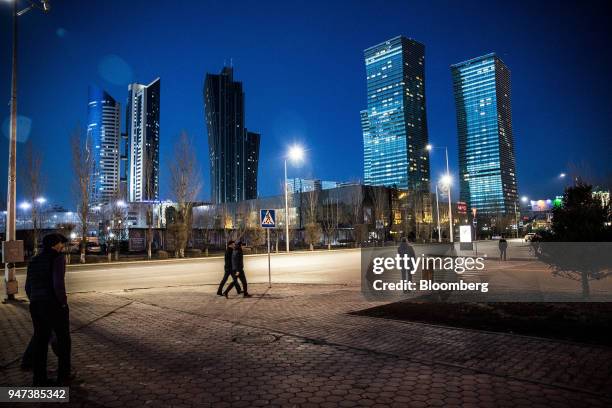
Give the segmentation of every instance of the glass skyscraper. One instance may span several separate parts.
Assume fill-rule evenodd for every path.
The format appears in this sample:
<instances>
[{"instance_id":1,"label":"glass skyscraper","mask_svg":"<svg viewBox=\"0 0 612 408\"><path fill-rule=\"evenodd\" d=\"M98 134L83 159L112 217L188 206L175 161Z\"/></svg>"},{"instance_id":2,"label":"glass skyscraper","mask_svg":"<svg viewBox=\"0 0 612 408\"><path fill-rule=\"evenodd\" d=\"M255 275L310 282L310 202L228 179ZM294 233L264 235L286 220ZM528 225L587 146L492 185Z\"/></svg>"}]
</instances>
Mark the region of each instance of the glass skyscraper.
<instances>
[{"instance_id":1,"label":"glass skyscraper","mask_svg":"<svg viewBox=\"0 0 612 408\"><path fill-rule=\"evenodd\" d=\"M516 164L512 129L511 108L510 72L507 66L493 53L465 61L451 66L455 101L458 133L461 200L467 202L470 207L477 209L477 214L502 215L513 214L518 206L518 198L516 176Z\"/></svg>"},{"instance_id":2,"label":"glass skyscraper","mask_svg":"<svg viewBox=\"0 0 612 408\"><path fill-rule=\"evenodd\" d=\"M88 109L88 120L87 131L93 146L95 164L91 199L93 204L105 204L116 198L119 192L120 172L120 104L105 91L92 84L89 88Z\"/></svg>"},{"instance_id":3,"label":"glass skyscraper","mask_svg":"<svg viewBox=\"0 0 612 408\"><path fill-rule=\"evenodd\" d=\"M244 94L241 82L233 80L233 67L224 67L220 74L207 74L205 79L204 90L205 118L207 126L211 177L211 196L213 203L235 202L257 198L257 182L260 140L260 134L245 129Z\"/></svg>"},{"instance_id":4,"label":"glass skyscraper","mask_svg":"<svg viewBox=\"0 0 612 408\"><path fill-rule=\"evenodd\" d=\"M128 200L131 202L159 200L159 159L160 115L160 77L147 85L133 83L128 86L128 101L126 122L127 126L128 147L127 151L128 167Z\"/></svg>"},{"instance_id":5,"label":"glass skyscraper","mask_svg":"<svg viewBox=\"0 0 612 408\"><path fill-rule=\"evenodd\" d=\"M395 186L402 189L429 191L430 170L429 165L429 154L427 150L428 136L425 100L425 66L424 45L414 40L399 36L364 50L367 83L367 109L360 112L364 144L364 184L379 186Z\"/></svg>"}]
</instances>

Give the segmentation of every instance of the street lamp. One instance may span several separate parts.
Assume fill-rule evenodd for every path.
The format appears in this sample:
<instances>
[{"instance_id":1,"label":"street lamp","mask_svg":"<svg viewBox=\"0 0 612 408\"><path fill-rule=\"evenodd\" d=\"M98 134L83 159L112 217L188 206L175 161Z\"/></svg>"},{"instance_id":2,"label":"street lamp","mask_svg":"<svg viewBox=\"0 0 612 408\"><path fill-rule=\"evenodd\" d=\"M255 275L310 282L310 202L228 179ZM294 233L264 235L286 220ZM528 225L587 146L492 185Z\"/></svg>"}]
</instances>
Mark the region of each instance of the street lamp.
<instances>
[{"instance_id":1,"label":"street lamp","mask_svg":"<svg viewBox=\"0 0 612 408\"><path fill-rule=\"evenodd\" d=\"M294 163L300 162L303 158L305 153L303 147L298 145L294 145L290 147L290 148L284 161L285 191L285 214L286 236L286 252L289 252L289 224L288 201L288 190L287 167L287 161L288 159Z\"/></svg>"},{"instance_id":2,"label":"street lamp","mask_svg":"<svg viewBox=\"0 0 612 408\"><path fill-rule=\"evenodd\" d=\"M566 177L566 173L560 173L559 176L559 178L565 178Z\"/></svg>"},{"instance_id":3,"label":"street lamp","mask_svg":"<svg viewBox=\"0 0 612 408\"><path fill-rule=\"evenodd\" d=\"M528 198L527 196L523 196L522 195L521 200L523 203L527 203L528 202Z\"/></svg>"},{"instance_id":4,"label":"street lamp","mask_svg":"<svg viewBox=\"0 0 612 408\"><path fill-rule=\"evenodd\" d=\"M38 204L42 204L41 205L45 203L46 203L47 200L43 197L39 197L35 200Z\"/></svg>"},{"instance_id":5,"label":"street lamp","mask_svg":"<svg viewBox=\"0 0 612 408\"><path fill-rule=\"evenodd\" d=\"M16 241L16 168L17 146L17 63L18 17L26 13L33 8L37 8L45 12L49 11L50 7L48 0L41 0L39 5L32 1L28 0L29 4L26 8L18 11L18 0L13 0L13 17L12 72L10 108L10 130L8 154L8 177L7 200L6 235L6 242ZM10 262L5 262L5 277L6 299L13 300L18 287L15 275L14 263Z\"/></svg>"},{"instance_id":6,"label":"street lamp","mask_svg":"<svg viewBox=\"0 0 612 408\"><path fill-rule=\"evenodd\" d=\"M435 186L436 196L436 202L437 222L437 228L438 242L441 243L441 236L440 217L439 211L438 192L438 186L436 182Z\"/></svg>"},{"instance_id":7,"label":"street lamp","mask_svg":"<svg viewBox=\"0 0 612 408\"><path fill-rule=\"evenodd\" d=\"M445 150L446 168L446 174L442 178L442 183L448 186L448 202L449 212L450 234L450 242L452 243L454 242L453 233L454 227L453 222L452 211L451 190L451 186L452 178L450 175L448 155L448 150L446 146L442 147L442 146L438 147L427 143L426 148L427 151L431 151L436 148L443 149Z\"/></svg>"}]
</instances>

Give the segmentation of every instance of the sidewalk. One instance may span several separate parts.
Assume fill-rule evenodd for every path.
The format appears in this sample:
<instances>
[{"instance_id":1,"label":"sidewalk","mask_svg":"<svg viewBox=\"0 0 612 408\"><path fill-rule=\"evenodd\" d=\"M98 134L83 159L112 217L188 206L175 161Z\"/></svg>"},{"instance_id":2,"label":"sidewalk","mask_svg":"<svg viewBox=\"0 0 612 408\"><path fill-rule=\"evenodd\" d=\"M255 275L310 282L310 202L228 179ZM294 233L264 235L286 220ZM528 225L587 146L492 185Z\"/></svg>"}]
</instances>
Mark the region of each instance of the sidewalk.
<instances>
[{"instance_id":1,"label":"sidewalk","mask_svg":"<svg viewBox=\"0 0 612 408\"><path fill-rule=\"evenodd\" d=\"M79 373L79 382L71 388L71 406L176 406L248 407L253 406L456 406L543 407L612 406L612 349L519 336L449 328L350 315L345 313L378 305L364 300L357 287L336 285L275 285L270 291L266 285L252 285L251 291L255 296L250 299L217 297L213 286L189 286L100 293L79 293L70 296L73 337L73 362ZM27 303L0 305L0 329L3 339L0 358L0 385L30 385L31 373L21 372L13 359L21 354L31 332Z\"/></svg>"}]
</instances>

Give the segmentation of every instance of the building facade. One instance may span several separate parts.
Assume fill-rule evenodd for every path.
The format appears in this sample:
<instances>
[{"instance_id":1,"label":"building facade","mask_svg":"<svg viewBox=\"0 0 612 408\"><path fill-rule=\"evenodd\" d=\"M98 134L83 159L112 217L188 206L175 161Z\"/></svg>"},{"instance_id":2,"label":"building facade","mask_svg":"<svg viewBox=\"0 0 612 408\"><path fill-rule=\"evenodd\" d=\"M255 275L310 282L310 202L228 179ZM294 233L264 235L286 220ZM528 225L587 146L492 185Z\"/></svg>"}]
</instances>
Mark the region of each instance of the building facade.
<instances>
[{"instance_id":1,"label":"building facade","mask_svg":"<svg viewBox=\"0 0 612 408\"><path fill-rule=\"evenodd\" d=\"M126 121L127 146L127 164L128 168L127 197L130 202L155 201L159 199L159 154L160 132L160 77L147 85L133 83L128 86L128 97Z\"/></svg>"},{"instance_id":2,"label":"building facade","mask_svg":"<svg viewBox=\"0 0 612 408\"><path fill-rule=\"evenodd\" d=\"M89 88L87 133L92 143L95 163L91 199L93 204L105 204L116 198L119 192L120 182L120 104L105 91L92 84Z\"/></svg>"},{"instance_id":3,"label":"building facade","mask_svg":"<svg viewBox=\"0 0 612 408\"><path fill-rule=\"evenodd\" d=\"M511 115L511 100L510 71L500 58L491 53L486 55L465 61L451 66L457 121L459 154L461 201L465 201L469 207L477 209L478 214L487 215L497 214L506 215L514 215L518 204L516 173L516 164Z\"/></svg>"},{"instance_id":4,"label":"building facade","mask_svg":"<svg viewBox=\"0 0 612 408\"><path fill-rule=\"evenodd\" d=\"M364 181L366 185L385 186L394 186L398 188L429 192L430 175L429 154L427 150L428 136L425 96L425 49L422 43L399 36L364 50L367 83L367 109L360 112L364 145Z\"/></svg>"},{"instance_id":5,"label":"building facade","mask_svg":"<svg viewBox=\"0 0 612 408\"><path fill-rule=\"evenodd\" d=\"M206 74L204 89L205 119L207 124L211 179L211 199L215 203L237 202L257 197L257 181L259 154L260 134L248 131L245 127L244 98L242 83L233 80L233 67L224 67L220 74Z\"/></svg>"}]
</instances>

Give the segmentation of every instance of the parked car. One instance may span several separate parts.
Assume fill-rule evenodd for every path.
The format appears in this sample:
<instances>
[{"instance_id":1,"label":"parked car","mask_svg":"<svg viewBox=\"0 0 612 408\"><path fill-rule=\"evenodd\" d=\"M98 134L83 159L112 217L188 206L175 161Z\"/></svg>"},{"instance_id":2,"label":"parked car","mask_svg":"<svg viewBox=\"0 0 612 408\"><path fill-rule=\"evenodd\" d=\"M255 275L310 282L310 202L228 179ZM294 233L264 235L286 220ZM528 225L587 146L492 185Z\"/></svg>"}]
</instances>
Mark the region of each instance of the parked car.
<instances>
[{"instance_id":1,"label":"parked car","mask_svg":"<svg viewBox=\"0 0 612 408\"><path fill-rule=\"evenodd\" d=\"M524 237L524 241L526 242L528 242L532 241L536 234L532 232L529 232L531 233L527 233Z\"/></svg>"}]
</instances>

